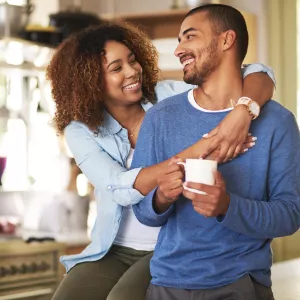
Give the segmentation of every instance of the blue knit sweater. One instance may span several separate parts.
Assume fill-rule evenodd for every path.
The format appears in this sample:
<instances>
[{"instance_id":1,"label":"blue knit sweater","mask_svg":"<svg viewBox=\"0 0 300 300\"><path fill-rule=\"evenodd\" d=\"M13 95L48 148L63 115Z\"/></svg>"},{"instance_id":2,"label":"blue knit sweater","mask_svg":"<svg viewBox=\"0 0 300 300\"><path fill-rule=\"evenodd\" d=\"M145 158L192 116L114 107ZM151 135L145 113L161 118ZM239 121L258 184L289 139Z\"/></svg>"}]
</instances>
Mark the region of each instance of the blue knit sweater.
<instances>
[{"instance_id":1,"label":"blue knit sweater","mask_svg":"<svg viewBox=\"0 0 300 300\"><path fill-rule=\"evenodd\" d=\"M181 196L169 210L159 215L154 212L152 204L155 189L138 204L134 206L134 211L140 222L149 226L162 226L150 266L153 284L162 286L186 289L208 289L230 284L247 273L254 277L257 281L267 286L271 285L270 271L272 260L270 245L272 238L293 234L299 228L300 210L300 139L298 127L293 114L276 102L271 100L264 107L259 118L252 122L250 132L259 139L255 147L231 162L218 166L225 180L227 189L230 195L230 206L224 219L205 218L194 210L191 201ZM164 161L193 144L218 124L229 112L206 112L198 110L189 103L186 92L161 102L148 112L141 129L135 151L132 168L149 166Z\"/></svg>"}]
</instances>

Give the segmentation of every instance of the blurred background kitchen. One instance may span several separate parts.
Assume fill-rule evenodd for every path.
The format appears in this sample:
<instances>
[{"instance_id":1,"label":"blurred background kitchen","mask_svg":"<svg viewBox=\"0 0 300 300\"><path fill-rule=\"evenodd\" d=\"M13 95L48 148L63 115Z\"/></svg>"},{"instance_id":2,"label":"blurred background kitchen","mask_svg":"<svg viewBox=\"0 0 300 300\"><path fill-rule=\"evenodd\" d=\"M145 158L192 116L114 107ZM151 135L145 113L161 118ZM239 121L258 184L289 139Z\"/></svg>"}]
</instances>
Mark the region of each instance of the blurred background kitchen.
<instances>
[{"instance_id":1,"label":"blurred background kitchen","mask_svg":"<svg viewBox=\"0 0 300 300\"><path fill-rule=\"evenodd\" d=\"M45 68L49 62L57 45L72 32L107 19L126 20L143 27L148 33L159 50L160 56L161 78L182 79L181 66L173 55L177 40L178 31L184 16L189 9L205 1L193 0L53 0L11 0L0 2L0 300L19 299L50 299L57 284L62 277L63 271L59 263L59 256L64 253L70 254L80 252L89 242L89 234L95 218L95 203L93 197L93 189L76 165L62 135L58 137L51 121L54 111L54 107L49 85L45 78ZM250 44L245 63L260 62L271 66L274 70L277 78L276 99L295 113L300 121L300 72L298 56L300 52L300 0L222 0L209 2L233 5L242 11L246 19L250 35ZM297 232L294 236L276 239L273 243L274 259L273 276L275 297L280 300L300 299L300 252L300 236Z\"/></svg>"}]
</instances>

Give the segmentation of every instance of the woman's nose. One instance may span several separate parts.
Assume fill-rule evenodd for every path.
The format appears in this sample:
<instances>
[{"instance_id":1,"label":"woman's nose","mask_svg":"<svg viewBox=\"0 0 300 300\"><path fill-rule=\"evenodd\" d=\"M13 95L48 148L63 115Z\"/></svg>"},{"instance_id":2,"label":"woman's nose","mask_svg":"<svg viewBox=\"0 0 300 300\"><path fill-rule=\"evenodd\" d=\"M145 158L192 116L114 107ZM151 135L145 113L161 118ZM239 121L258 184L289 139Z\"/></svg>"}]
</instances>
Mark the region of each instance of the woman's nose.
<instances>
[{"instance_id":1,"label":"woman's nose","mask_svg":"<svg viewBox=\"0 0 300 300\"><path fill-rule=\"evenodd\" d=\"M128 78L132 77L137 75L138 71L134 68L132 66L128 65L125 70L125 77Z\"/></svg>"}]
</instances>

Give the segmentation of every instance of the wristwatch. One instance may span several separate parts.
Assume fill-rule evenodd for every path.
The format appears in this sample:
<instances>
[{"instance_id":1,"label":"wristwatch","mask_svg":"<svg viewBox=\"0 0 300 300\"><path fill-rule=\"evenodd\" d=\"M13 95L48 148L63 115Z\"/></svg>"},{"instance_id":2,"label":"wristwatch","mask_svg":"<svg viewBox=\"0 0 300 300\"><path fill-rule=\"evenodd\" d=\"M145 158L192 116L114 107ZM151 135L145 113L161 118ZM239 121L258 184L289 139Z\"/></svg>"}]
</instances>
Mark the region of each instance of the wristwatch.
<instances>
[{"instance_id":1,"label":"wristwatch","mask_svg":"<svg viewBox=\"0 0 300 300\"><path fill-rule=\"evenodd\" d=\"M235 106L241 105L245 105L246 106L248 111L252 117L252 120L256 119L259 116L260 112L260 106L255 101L248 97L242 97L240 98L239 98Z\"/></svg>"}]
</instances>

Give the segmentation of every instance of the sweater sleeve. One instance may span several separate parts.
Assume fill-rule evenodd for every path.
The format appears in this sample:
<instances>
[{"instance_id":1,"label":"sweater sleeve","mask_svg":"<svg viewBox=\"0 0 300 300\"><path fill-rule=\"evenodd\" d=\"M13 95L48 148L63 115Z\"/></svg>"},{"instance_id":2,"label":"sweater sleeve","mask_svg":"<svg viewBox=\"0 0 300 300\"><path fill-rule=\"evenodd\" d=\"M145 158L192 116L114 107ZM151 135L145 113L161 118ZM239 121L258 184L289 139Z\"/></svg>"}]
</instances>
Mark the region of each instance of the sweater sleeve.
<instances>
[{"instance_id":1,"label":"sweater sleeve","mask_svg":"<svg viewBox=\"0 0 300 300\"><path fill-rule=\"evenodd\" d=\"M139 135L137 143L135 149L133 161L131 166L133 169L137 169L141 167L147 167L159 163L156 153L155 127L154 120L153 111L147 113L142 125ZM154 211L153 206L153 200L155 195L156 189L155 189L146 196L142 201L137 204L133 206L133 210L137 218L142 224L153 227L159 227L165 224L173 210L173 205L167 211L162 214L158 214Z\"/></svg>"},{"instance_id":2,"label":"sweater sleeve","mask_svg":"<svg viewBox=\"0 0 300 300\"><path fill-rule=\"evenodd\" d=\"M230 205L225 217L221 217L217 218L220 224L239 233L256 238L272 238L290 235L298 230L300 222L300 139L298 126L293 115L290 113L282 122L274 134L272 143L267 185L269 201L257 201L240 197L234 194L230 194Z\"/></svg>"}]
</instances>

